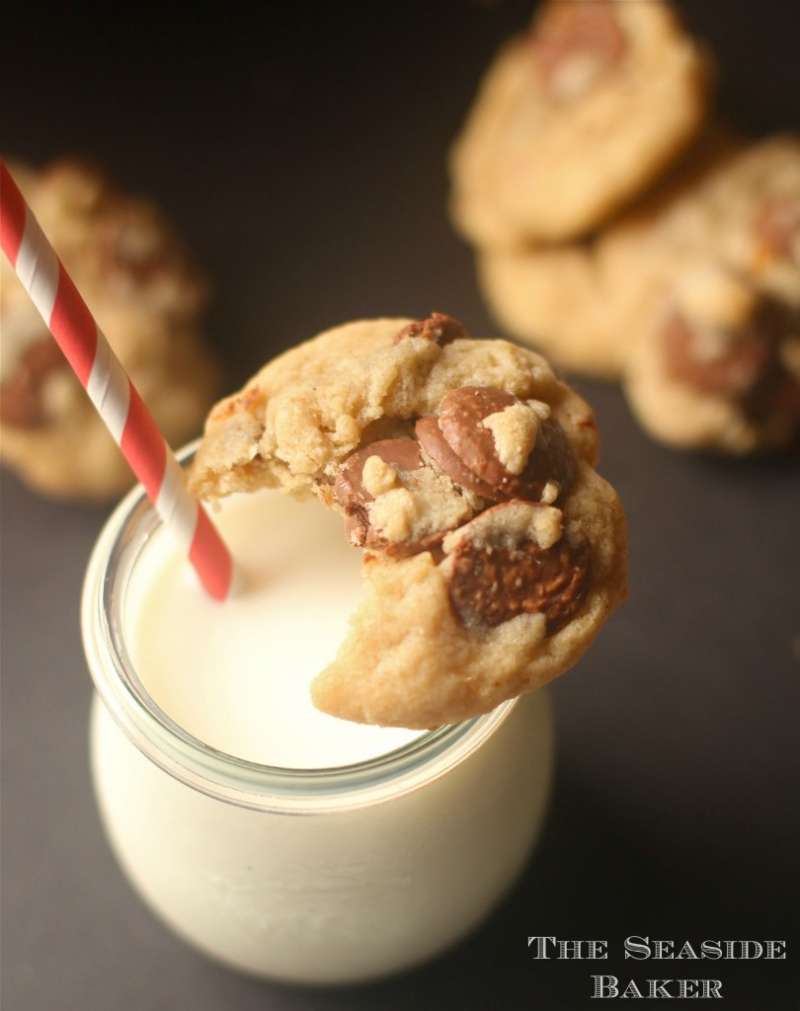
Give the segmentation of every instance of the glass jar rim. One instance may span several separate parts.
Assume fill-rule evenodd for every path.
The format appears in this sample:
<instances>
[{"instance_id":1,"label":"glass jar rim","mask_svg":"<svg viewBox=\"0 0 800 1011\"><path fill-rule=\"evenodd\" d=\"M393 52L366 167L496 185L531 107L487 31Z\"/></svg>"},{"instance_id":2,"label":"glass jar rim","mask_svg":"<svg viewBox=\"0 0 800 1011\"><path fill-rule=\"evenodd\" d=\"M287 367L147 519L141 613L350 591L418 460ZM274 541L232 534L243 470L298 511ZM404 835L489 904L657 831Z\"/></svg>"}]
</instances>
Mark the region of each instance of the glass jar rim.
<instances>
[{"instance_id":1,"label":"glass jar rim","mask_svg":"<svg viewBox=\"0 0 800 1011\"><path fill-rule=\"evenodd\" d=\"M135 747L165 772L191 788L218 800L251 809L289 814L332 813L386 801L417 789L458 765L491 736L507 718L516 702L514 698L485 715L427 732L399 748L356 764L319 769L293 769L259 764L213 748L186 731L158 706L139 678L126 648L122 617L127 583L139 556L161 522L139 484L121 500L102 529L88 562L81 600L81 627L85 654L92 679L103 705ZM198 441L185 446L177 456L183 465L191 463Z\"/></svg>"}]
</instances>

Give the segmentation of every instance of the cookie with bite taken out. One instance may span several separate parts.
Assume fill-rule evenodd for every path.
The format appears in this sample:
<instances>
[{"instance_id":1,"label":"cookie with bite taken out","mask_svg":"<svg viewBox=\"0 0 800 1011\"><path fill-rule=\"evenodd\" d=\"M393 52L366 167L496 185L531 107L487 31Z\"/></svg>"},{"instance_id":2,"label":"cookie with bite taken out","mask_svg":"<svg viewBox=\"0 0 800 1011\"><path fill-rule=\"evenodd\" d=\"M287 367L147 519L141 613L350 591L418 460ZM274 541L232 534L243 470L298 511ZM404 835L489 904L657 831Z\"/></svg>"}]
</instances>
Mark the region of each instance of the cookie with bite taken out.
<instances>
[{"instance_id":1,"label":"cookie with bite taken out","mask_svg":"<svg viewBox=\"0 0 800 1011\"><path fill-rule=\"evenodd\" d=\"M425 320L383 319L357 321L332 329L276 358L210 413L190 478L194 492L207 499L268 486L314 496L342 514L351 544L364 550L365 593L335 660L318 675L311 689L314 703L329 714L360 722L428 729L489 711L503 701L540 686L575 663L626 593L627 563L625 518L616 492L594 471L598 435L589 405L557 378L541 356L502 340L472 340L459 322L436 312Z\"/></svg>"}]
</instances>

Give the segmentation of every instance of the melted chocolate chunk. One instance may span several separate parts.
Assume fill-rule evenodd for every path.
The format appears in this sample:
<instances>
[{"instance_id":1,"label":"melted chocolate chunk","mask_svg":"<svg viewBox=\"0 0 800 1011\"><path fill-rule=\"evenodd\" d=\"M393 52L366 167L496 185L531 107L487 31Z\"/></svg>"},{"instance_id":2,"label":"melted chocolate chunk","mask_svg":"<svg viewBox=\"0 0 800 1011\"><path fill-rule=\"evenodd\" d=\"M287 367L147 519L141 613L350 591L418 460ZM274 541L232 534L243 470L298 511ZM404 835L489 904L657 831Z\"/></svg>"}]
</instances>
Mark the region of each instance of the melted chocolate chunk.
<instances>
[{"instance_id":1,"label":"melted chocolate chunk","mask_svg":"<svg viewBox=\"0 0 800 1011\"><path fill-rule=\"evenodd\" d=\"M334 483L333 496L345 512L348 538L354 546L385 547L376 537L369 520L368 505L374 498L363 485L363 471L366 461L373 456L377 456L396 470L412 470L423 465L418 444L410 438L399 438L375 441L357 450L347 458Z\"/></svg>"},{"instance_id":2,"label":"melted chocolate chunk","mask_svg":"<svg viewBox=\"0 0 800 1011\"><path fill-rule=\"evenodd\" d=\"M696 337L688 321L677 312L669 319L662 334L662 344L666 357L667 371L671 377L700 392L738 400L746 414L755 420L763 420L778 411L800 417L800 382L785 366L780 353L782 338L800 330L800 312L771 297L763 297L751 318L735 334L731 334L728 345L722 353L714 357L698 356L696 349Z\"/></svg>"},{"instance_id":3,"label":"melted chocolate chunk","mask_svg":"<svg viewBox=\"0 0 800 1011\"><path fill-rule=\"evenodd\" d=\"M421 446L438 467L456 484L490 501L496 501L496 490L490 485L482 481L471 471L467 468L451 448L441 431L436 417L429 416L419 420L415 427L415 432Z\"/></svg>"},{"instance_id":4,"label":"melted chocolate chunk","mask_svg":"<svg viewBox=\"0 0 800 1011\"><path fill-rule=\"evenodd\" d=\"M405 471L414 470L424 465L417 442L409 438L397 438L373 442L354 452L346 460L336 480L334 487L335 497L347 514L354 513L362 508L374 498L363 486L363 470L366 460L375 455L396 470Z\"/></svg>"},{"instance_id":5,"label":"melted chocolate chunk","mask_svg":"<svg viewBox=\"0 0 800 1011\"><path fill-rule=\"evenodd\" d=\"M500 542L474 542L467 538L456 548L449 586L451 604L464 625L468 627L495 627L521 614L544 613L548 634L552 634L569 622L580 609L589 587L590 578L590 553L587 545L571 546L564 538L545 550L528 538L513 546Z\"/></svg>"},{"instance_id":6,"label":"melted chocolate chunk","mask_svg":"<svg viewBox=\"0 0 800 1011\"><path fill-rule=\"evenodd\" d=\"M393 342L398 343L404 339L412 337L425 339L443 346L459 338L466 338L468 335L463 324L451 316L437 312L433 312L427 317L409 324L399 331Z\"/></svg>"},{"instance_id":7,"label":"melted chocolate chunk","mask_svg":"<svg viewBox=\"0 0 800 1011\"><path fill-rule=\"evenodd\" d=\"M667 357L668 371L672 377L700 392L725 396L741 396L752 388L765 368L770 354L769 342L763 334L745 333L731 340L724 353L714 357L699 356L695 349L696 335L685 318L676 313L668 322L663 332L663 344Z\"/></svg>"},{"instance_id":8,"label":"melted chocolate chunk","mask_svg":"<svg viewBox=\"0 0 800 1011\"><path fill-rule=\"evenodd\" d=\"M550 419L539 420L535 444L523 472L519 475L510 473L498 458L492 431L481 423L485 418L520 402L514 395L493 387L464 387L447 395L442 402L438 425L445 442L460 465L455 467L426 431L427 442L423 443L436 461L454 481L493 501L500 501L515 498L538 500L548 479L557 481L563 491L573 482L575 470L574 457L565 434L558 423ZM468 484L464 480L464 467L477 483Z\"/></svg>"}]
</instances>

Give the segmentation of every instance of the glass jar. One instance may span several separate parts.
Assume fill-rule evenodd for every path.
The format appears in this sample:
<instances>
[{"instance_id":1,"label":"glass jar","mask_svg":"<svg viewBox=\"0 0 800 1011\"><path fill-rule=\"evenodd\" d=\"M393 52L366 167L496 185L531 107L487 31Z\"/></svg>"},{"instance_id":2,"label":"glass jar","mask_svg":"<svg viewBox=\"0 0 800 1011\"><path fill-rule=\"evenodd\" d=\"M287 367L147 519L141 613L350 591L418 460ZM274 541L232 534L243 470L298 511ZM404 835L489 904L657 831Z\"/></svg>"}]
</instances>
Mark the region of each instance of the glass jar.
<instances>
[{"instance_id":1,"label":"glass jar","mask_svg":"<svg viewBox=\"0 0 800 1011\"><path fill-rule=\"evenodd\" d=\"M409 967L438 953L470 931L500 901L524 866L543 819L551 778L553 742L549 700L545 691L502 706L485 716L424 734L398 750L355 765L319 770L295 770L259 765L213 749L183 730L150 697L134 670L126 644L125 593L139 556L160 522L138 487L120 504L101 533L89 563L82 599L82 629L87 662L96 687L90 730L91 763L99 808L111 845L126 874L149 906L181 936L221 962L248 972L299 983L345 983L369 979Z\"/></svg>"}]
</instances>

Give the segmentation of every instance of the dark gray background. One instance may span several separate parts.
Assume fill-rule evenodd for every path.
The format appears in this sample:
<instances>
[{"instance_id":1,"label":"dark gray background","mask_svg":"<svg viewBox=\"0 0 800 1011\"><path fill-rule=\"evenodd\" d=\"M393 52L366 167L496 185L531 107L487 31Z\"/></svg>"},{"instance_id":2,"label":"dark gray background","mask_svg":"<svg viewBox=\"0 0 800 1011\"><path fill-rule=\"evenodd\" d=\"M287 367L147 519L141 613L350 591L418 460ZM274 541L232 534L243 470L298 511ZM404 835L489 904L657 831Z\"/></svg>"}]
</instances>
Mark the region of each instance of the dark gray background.
<instances>
[{"instance_id":1,"label":"dark gray background","mask_svg":"<svg viewBox=\"0 0 800 1011\"><path fill-rule=\"evenodd\" d=\"M797 731L800 661L798 459L732 462L677 455L651 444L636 427L615 387L580 382L599 414L604 446L602 470L621 492L631 521L632 598L577 669L554 686L560 752L554 801L541 845L518 888L484 927L448 956L401 978L363 988L306 991L243 979L202 959L151 918L125 883L100 832L89 785L85 739L90 690L78 634L78 597L83 568L106 511L52 504L29 493L11 476L2 479L3 1008L12 1011L207 1009L302 1011L427 1008L588 1008L589 974L720 976L728 1008L782 1010L797 1006L798 963L534 963L525 955L527 935L608 938L615 952L630 932L668 938L789 938L800 901ZM445 218L444 154L484 66L499 40L526 21L528 4L413 3L359 9L300 5L252 20L229 6L208 20L148 14L20 20L3 39L3 149L38 161L68 151L96 156L129 188L154 195L179 226L214 279L217 295L209 330L227 363L232 387L275 352L337 321L375 314L423 315L435 308L460 316L478 335L493 329L476 292L469 252L452 233ZM799 81L795 6L777 1L699 0L684 5L692 22L716 46L723 64L722 111L755 134L798 125Z\"/></svg>"}]
</instances>

